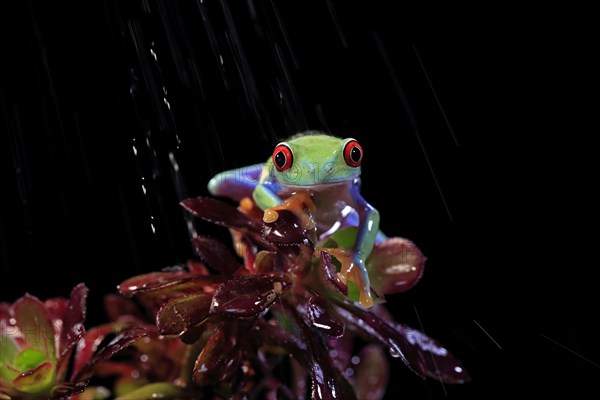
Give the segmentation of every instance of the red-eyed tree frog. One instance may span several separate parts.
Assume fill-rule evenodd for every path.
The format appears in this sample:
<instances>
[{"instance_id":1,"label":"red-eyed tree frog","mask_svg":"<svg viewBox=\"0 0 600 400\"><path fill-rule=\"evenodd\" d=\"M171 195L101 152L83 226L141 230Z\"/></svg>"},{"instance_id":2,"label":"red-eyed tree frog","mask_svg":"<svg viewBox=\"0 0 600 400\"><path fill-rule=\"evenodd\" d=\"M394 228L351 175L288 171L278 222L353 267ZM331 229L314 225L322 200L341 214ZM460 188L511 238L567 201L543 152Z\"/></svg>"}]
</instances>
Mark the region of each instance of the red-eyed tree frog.
<instances>
[{"instance_id":1,"label":"red-eyed tree frog","mask_svg":"<svg viewBox=\"0 0 600 400\"><path fill-rule=\"evenodd\" d=\"M239 201L246 197L252 197L254 201L265 213L265 222L268 217L268 212L281 205L287 199L299 192L309 192L316 207L313 215L319 239L323 240L344 228L355 227L356 237L354 243L344 255L348 262L343 262L339 275L344 283L349 280L359 288L360 304L369 308L373 303L370 290L370 283L365 261L371 252L375 243L386 239L385 235L378 231L379 223L379 213L359 194L360 186L361 165L363 158L363 149L355 139L349 138L342 139L317 132L309 131L292 137L278 144L265 164L257 164L244 168L223 172L212 178L208 185L209 192L216 196L224 196ZM342 253L333 254L339 259Z\"/></svg>"}]
</instances>

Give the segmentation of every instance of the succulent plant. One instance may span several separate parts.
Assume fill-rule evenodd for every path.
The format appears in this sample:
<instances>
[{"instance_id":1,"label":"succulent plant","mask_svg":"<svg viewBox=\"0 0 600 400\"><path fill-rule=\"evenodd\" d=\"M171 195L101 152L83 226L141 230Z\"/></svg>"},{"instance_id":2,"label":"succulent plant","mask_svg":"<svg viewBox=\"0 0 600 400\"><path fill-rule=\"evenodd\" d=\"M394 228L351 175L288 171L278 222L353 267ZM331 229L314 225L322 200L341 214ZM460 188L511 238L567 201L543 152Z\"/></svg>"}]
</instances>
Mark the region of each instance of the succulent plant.
<instances>
[{"instance_id":1,"label":"succulent plant","mask_svg":"<svg viewBox=\"0 0 600 400\"><path fill-rule=\"evenodd\" d=\"M212 198L196 198L183 201L182 206L196 216L231 229L235 250L241 261L220 242L208 237L195 237L192 244L203 263L191 262L184 268L146 274L129 279L120 285L120 293L138 298L154 317L159 334L179 339L190 346L187 363L193 370L187 378L169 382L168 390L178 390L176 397L215 398L303 398L308 388L313 399L382 398L388 378L388 366L383 348L418 374L450 383L462 383L470 380L462 364L445 348L419 331L394 322L383 306L384 295L402 292L413 286L422 274L425 258L414 244L406 239L391 238L376 245L367 262L377 305L368 311L358 303L358 289L340 278L339 270L348 244L354 240L355 234L352 228L345 229L322 241L317 240L311 213L312 206L299 200L297 209L282 210L277 219L264 223L262 213L251 200L245 199L238 208ZM377 344L365 346L357 355L354 351L354 341L358 337ZM156 386L144 388L144 395L171 396ZM310 388L305 385L307 375L310 379Z\"/></svg>"},{"instance_id":2,"label":"succulent plant","mask_svg":"<svg viewBox=\"0 0 600 400\"><path fill-rule=\"evenodd\" d=\"M147 333L142 328L133 328L120 331L106 346L98 347L112 330L108 330L101 334L93 330L86 333L84 326L88 288L83 284L79 284L72 291L69 299L55 298L43 302L27 293L13 304L0 303L0 398L19 399L46 399L75 398L77 394L83 392L94 370L96 364L109 358Z\"/></svg>"}]
</instances>

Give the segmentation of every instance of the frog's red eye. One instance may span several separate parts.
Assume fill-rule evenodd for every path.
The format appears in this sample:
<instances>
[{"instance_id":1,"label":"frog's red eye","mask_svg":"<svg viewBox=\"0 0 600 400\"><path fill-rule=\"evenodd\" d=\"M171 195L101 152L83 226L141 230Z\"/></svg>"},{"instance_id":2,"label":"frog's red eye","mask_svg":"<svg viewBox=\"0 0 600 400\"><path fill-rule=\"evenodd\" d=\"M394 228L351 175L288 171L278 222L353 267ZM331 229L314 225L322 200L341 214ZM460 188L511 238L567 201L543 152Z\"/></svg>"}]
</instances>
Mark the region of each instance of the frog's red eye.
<instances>
[{"instance_id":1,"label":"frog's red eye","mask_svg":"<svg viewBox=\"0 0 600 400\"><path fill-rule=\"evenodd\" d=\"M283 144L279 144L275 149L272 156L272 160L275 167L279 172L284 171L288 169L292 166L293 158L292 152L290 148Z\"/></svg>"},{"instance_id":2,"label":"frog's red eye","mask_svg":"<svg viewBox=\"0 0 600 400\"><path fill-rule=\"evenodd\" d=\"M344 150L344 158L347 164L352 167L359 167L361 164L363 156L363 152L362 148L359 143L355 140L351 140L345 145Z\"/></svg>"}]
</instances>

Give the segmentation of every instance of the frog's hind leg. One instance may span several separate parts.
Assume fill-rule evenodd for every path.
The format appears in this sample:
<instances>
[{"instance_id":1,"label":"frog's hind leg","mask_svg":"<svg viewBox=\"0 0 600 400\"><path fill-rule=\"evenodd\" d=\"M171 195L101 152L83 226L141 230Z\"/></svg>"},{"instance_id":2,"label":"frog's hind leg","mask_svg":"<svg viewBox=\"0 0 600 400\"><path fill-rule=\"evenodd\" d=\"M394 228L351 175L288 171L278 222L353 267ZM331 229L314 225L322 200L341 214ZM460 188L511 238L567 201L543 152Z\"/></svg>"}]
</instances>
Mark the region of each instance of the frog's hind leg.
<instances>
[{"instance_id":1,"label":"frog's hind leg","mask_svg":"<svg viewBox=\"0 0 600 400\"><path fill-rule=\"evenodd\" d=\"M257 164L246 167L223 172L216 175L208 182L208 191L214 196L223 196L234 200L239 201L246 197L252 197L252 193L258 184L264 164Z\"/></svg>"},{"instance_id":2,"label":"frog's hind leg","mask_svg":"<svg viewBox=\"0 0 600 400\"><path fill-rule=\"evenodd\" d=\"M377 244L381 243L388 239L388 236L385 234L380 230L379 230L376 235L375 242Z\"/></svg>"}]
</instances>

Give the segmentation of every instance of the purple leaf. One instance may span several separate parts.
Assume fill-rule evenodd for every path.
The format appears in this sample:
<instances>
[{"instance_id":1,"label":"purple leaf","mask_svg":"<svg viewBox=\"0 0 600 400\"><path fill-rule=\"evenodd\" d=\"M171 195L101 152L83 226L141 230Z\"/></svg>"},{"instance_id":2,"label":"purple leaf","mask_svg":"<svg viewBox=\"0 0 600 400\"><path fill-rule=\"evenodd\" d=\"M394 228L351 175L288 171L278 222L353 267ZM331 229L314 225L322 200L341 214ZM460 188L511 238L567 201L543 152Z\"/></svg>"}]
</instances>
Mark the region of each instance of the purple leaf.
<instances>
[{"instance_id":1,"label":"purple leaf","mask_svg":"<svg viewBox=\"0 0 600 400\"><path fill-rule=\"evenodd\" d=\"M327 338L327 346L330 350L330 355L334 363L338 369L342 371L345 370L350 362L353 350L354 344L354 340L355 334L347 330L341 337L337 338Z\"/></svg>"},{"instance_id":2,"label":"purple leaf","mask_svg":"<svg viewBox=\"0 0 600 400\"><path fill-rule=\"evenodd\" d=\"M235 372L239 367L241 359L241 353L237 344L236 335L229 332L225 332L223 327L217 327L199 355L196 361L193 372L193 379L196 384L200 386L213 385L220 382L228 380L233 376Z\"/></svg>"},{"instance_id":3,"label":"purple leaf","mask_svg":"<svg viewBox=\"0 0 600 400\"><path fill-rule=\"evenodd\" d=\"M137 305L131 300L121 295L117 294L109 294L104 296L104 308L108 318L110 321L114 321L118 320L121 316L130 316L138 319L143 320L144 318Z\"/></svg>"},{"instance_id":4,"label":"purple leaf","mask_svg":"<svg viewBox=\"0 0 600 400\"><path fill-rule=\"evenodd\" d=\"M86 300L88 292L88 288L82 283L80 283L72 290L64 317L62 330L59 343L59 349L58 354L62 355L64 351L70 349L79 339L85 331L83 324L85 320L86 310Z\"/></svg>"},{"instance_id":5,"label":"purple leaf","mask_svg":"<svg viewBox=\"0 0 600 400\"><path fill-rule=\"evenodd\" d=\"M352 399L356 399L354 391L350 385L333 363L326 348L312 329L297 312L293 307L287 307L295 318L302 331L304 339L308 346L308 367L311 378L311 398L317 400Z\"/></svg>"},{"instance_id":6,"label":"purple leaf","mask_svg":"<svg viewBox=\"0 0 600 400\"><path fill-rule=\"evenodd\" d=\"M86 333L84 336L78 343L74 360L73 370L71 376L71 380L74 380L80 373L83 368L90 363L100 344L113 330L112 324L107 324L92 329Z\"/></svg>"},{"instance_id":7,"label":"purple leaf","mask_svg":"<svg viewBox=\"0 0 600 400\"><path fill-rule=\"evenodd\" d=\"M141 292L145 292L159 289L170 286L176 285L182 279L196 276L186 271L175 271L173 272L154 272L133 277L126 280L119 285L118 289L122 295L130 297ZM208 277L198 276L199 280L204 280Z\"/></svg>"},{"instance_id":8,"label":"purple leaf","mask_svg":"<svg viewBox=\"0 0 600 400\"><path fill-rule=\"evenodd\" d=\"M26 294L14 303L12 311L18 327L23 334L26 342L28 346L47 354L50 360L56 360L55 345L55 331L43 303L37 298L28 294Z\"/></svg>"},{"instance_id":9,"label":"purple leaf","mask_svg":"<svg viewBox=\"0 0 600 400\"><path fill-rule=\"evenodd\" d=\"M212 299L212 295L200 293L174 299L163 305L158 312L156 320L156 324L161 334L166 335L178 335L184 332L190 328L198 324L208 317Z\"/></svg>"},{"instance_id":10,"label":"purple leaf","mask_svg":"<svg viewBox=\"0 0 600 400\"><path fill-rule=\"evenodd\" d=\"M364 347L360 352L358 356L358 365L354 367L356 371L351 380L354 384L356 393L358 399L380 400L384 397L389 376L389 369L388 362L384 353L381 347L371 344Z\"/></svg>"},{"instance_id":11,"label":"purple leaf","mask_svg":"<svg viewBox=\"0 0 600 400\"><path fill-rule=\"evenodd\" d=\"M211 238L199 236L193 239L192 242L198 256L211 267L225 275L230 276L242 266L240 264L221 242Z\"/></svg>"},{"instance_id":12,"label":"purple leaf","mask_svg":"<svg viewBox=\"0 0 600 400\"><path fill-rule=\"evenodd\" d=\"M5 321L7 322L11 317L11 310L10 312L11 305L8 303L4 302L0 302L0 321Z\"/></svg>"},{"instance_id":13,"label":"purple leaf","mask_svg":"<svg viewBox=\"0 0 600 400\"><path fill-rule=\"evenodd\" d=\"M210 312L213 314L225 314L238 317L249 317L256 316L272 304L278 297L286 292L291 287L291 280L287 275L279 273L263 274L249 275L237 277L219 286L213 297Z\"/></svg>"},{"instance_id":14,"label":"purple leaf","mask_svg":"<svg viewBox=\"0 0 600 400\"><path fill-rule=\"evenodd\" d=\"M66 376L70 361L72 352L75 347L81 339L85 333L85 329L83 324L79 324L72 328L73 339L68 343L66 348L63 349L58 359L56 368L57 382L63 380Z\"/></svg>"},{"instance_id":15,"label":"purple leaf","mask_svg":"<svg viewBox=\"0 0 600 400\"><path fill-rule=\"evenodd\" d=\"M348 296L348 289L347 285L342 282L339 278L336 272L336 269L331 260L331 255L324 251L320 252L321 265L323 266L323 270L324 280L327 285L341 292L344 296Z\"/></svg>"},{"instance_id":16,"label":"purple leaf","mask_svg":"<svg viewBox=\"0 0 600 400\"><path fill-rule=\"evenodd\" d=\"M262 339L271 345L284 348L288 353L293 355L302 365L307 366L307 360L306 351L307 349L306 344L295 336L282 328L280 324L278 324L273 321L269 322L263 319L258 319L254 328Z\"/></svg>"},{"instance_id":17,"label":"purple leaf","mask_svg":"<svg viewBox=\"0 0 600 400\"><path fill-rule=\"evenodd\" d=\"M65 315L67 310L68 304L68 299L62 298L53 298L45 301L44 303L44 307L49 318L53 321L63 321ZM54 323L56 336L60 336L62 328L62 324Z\"/></svg>"},{"instance_id":18,"label":"purple leaf","mask_svg":"<svg viewBox=\"0 0 600 400\"><path fill-rule=\"evenodd\" d=\"M312 243L309 237L310 231L309 232L292 212L288 210L277 210L278 218L272 222L264 223L263 236L267 241L278 246L297 245L307 245L312 246Z\"/></svg>"},{"instance_id":19,"label":"purple leaf","mask_svg":"<svg viewBox=\"0 0 600 400\"><path fill-rule=\"evenodd\" d=\"M304 304L299 305L298 310L305 318L308 324L329 336L336 338L342 336L344 333L344 323L337 318L330 308L327 302L322 297L313 296Z\"/></svg>"},{"instance_id":20,"label":"purple leaf","mask_svg":"<svg viewBox=\"0 0 600 400\"><path fill-rule=\"evenodd\" d=\"M392 326L377 316L341 299L334 299L339 306L338 314L348 322L356 326L361 333L372 340L377 340L388 348L392 356L401 358L408 367L418 374L434 378L446 383L463 383L471 380L459 360L454 357L449 351L430 338L418 331L401 325Z\"/></svg>"},{"instance_id":21,"label":"purple leaf","mask_svg":"<svg viewBox=\"0 0 600 400\"><path fill-rule=\"evenodd\" d=\"M375 245L372 252L367 259L366 263L371 281L371 286L377 291L383 294L391 294L403 292L415 285L422 276L426 259L414 243L408 240L400 238L390 238L381 243Z\"/></svg>"},{"instance_id":22,"label":"purple leaf","mask_svg":"<svg viewBox=\"0 0 600 400\"><path fill-rule=\"evenodd\" d=\"M93 375L93 367L96 363L107 360L123 349L129 346L134 342L142 337L147 336L147 332L142 328L132 328L120 332L109 344L98 351L93 357L87 365L85 365L73 379L78 381L88 379Z\"/></svg>"},{"instance_id":23,"label":"purple leaf","mask_svg":"<svg viewBox=\"0 0 600 400\"><path fill-rule=\"evenodd\" d=\"M276 260L277 253L275 252L263 250L256 254L255 263L255 271L260 274L261 273L267 273L273 271Z\"/></svg>"},{"instance_id":24,"label":"purple leaf","mask_svg":"<svg viewBox=\"0 0 600 400\"><path fill-rule=\"evenodd\" d=\"M51 393L51 399L61 399L70 398L70 396L84 392L89 381L81 381L73 383L64 383L60 385L53 387Z\"/></svg>"},{"instance_id":25,"label":"purple leaf","mask_svg":"<svg viewBox=\"0 0 600 400\"><path fill-rule=\"evenodd\" d=\"M195 216L216 224L239 230L260 233L262 227L261 223L250 218L236 208L226 203L215 199L209 198L197 197L199 198L187 199L180 203L184 208Z\"/></svg>"},{"instance_id":26,"label":"purple leaf","mask_svg":"<svg viewBox=\"0 0 600 400\"><path fill-rule=\"evenodd\" d=\"M214 291L218 284L223 282L227 279L222 276L206 276L194 275L187 272L159 272L142 275L132 278L122 283L119 288L120 292L128 296L136 295L143 304L148 308L152 315L155 315L159 308L169 300L179 297L205 291L210 292ZM157 277L156 281L153 281L153 276Z\"/></svg>"}]
</instances>

